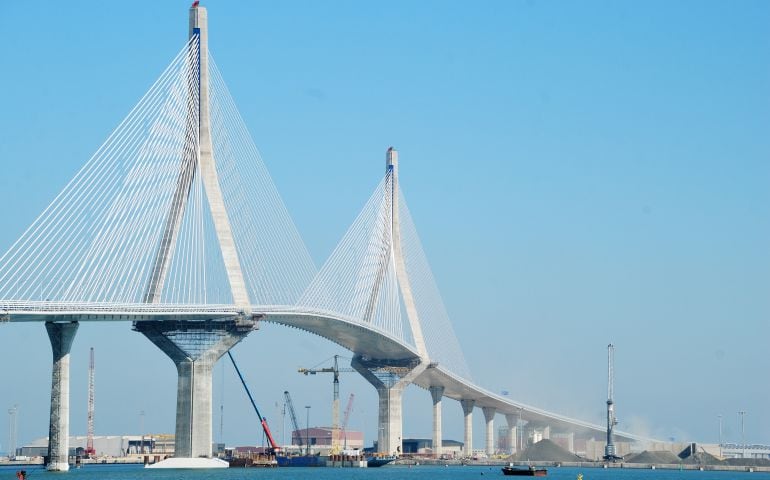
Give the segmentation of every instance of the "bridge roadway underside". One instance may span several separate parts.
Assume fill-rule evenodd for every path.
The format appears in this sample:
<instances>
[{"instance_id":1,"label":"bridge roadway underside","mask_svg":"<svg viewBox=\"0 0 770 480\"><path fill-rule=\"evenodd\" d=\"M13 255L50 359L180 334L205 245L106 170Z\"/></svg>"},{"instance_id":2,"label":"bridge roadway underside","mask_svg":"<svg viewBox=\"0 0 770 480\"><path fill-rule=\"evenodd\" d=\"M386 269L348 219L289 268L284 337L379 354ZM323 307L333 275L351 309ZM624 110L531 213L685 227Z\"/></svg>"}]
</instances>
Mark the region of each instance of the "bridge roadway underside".
<instances>
[{"instance_id":1,"label":"bridge roadway underside","mask_svg":"<svg viewBox=\"0 0 770 480\"><path fill-rule=\"evenodd\" d=\"M212 306L134 305L89 304L84 310L83 306L45 302L27 302L20 304L0 302L0 322L89 321L146 321L169 320L187 321L196 320L226 320L243 314L230 305ZM381 331L333 314L292 306L270 306L257 308L252 313L253 318L298 329L321 336L365 358L404 361L419 359L416 349ZM578 433L603 435L606 431L605 427L559 415L523 404L493 393L475 385L470 381L454 375L439 364L432 364L412 382L427 390L431 387L444 386L443 396L456 400L474 400L477 408L494 408L498 414L521 415L521 419L533 425L549 425L553 428ZM618 440L633 441L644 441L649 439L616 430L615 436Z\"/></svg>"}]
</instances>

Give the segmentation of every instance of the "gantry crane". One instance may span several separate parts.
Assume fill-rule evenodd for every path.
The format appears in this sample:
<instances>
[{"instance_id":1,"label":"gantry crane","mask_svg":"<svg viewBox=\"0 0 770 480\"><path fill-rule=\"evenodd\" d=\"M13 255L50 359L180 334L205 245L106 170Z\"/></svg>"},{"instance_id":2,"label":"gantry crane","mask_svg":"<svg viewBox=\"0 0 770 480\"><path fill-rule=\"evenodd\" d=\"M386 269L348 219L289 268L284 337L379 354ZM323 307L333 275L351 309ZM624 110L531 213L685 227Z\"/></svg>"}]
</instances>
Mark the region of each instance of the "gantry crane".
<instances>
[{"instance_id":1,"label":"gantry crane","mask_svg":"<svg viewBox=\"0 0 770 480\"><path fill-rule=\"evenodd\" d=\"M331 453L335 454L339 453L340 449L339 441L340 437L339 422L339 372L354 372L355 370L351 368L339 368L338 361L339 356L334 354L332 366L318 369L314 368L307 369L303 368L298 369L299 373L307 375L314 375L318 373L334 373L333 384L332 423L332 446Z\"/></svg>"}]
</instances>

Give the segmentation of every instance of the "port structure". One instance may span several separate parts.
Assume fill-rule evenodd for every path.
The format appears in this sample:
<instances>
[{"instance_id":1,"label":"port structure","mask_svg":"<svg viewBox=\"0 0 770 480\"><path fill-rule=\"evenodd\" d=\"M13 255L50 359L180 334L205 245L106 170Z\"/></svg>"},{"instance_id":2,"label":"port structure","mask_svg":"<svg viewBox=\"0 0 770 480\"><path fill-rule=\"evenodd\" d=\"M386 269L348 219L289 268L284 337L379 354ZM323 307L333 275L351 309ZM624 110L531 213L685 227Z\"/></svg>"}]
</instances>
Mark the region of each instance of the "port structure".
<instances>
[{"instance_id":1,"label":"port structure","mask_svg":"<svg viewBox=\"0 0 770 480\"><path fill-rule=\"evenodd\" d=\"M340 372L357 372L353 369L344 367L340 369L339 364L339 355L333 355L333 366L320 368L299 368L298 372L306 375L315 375L319 373L333 373L333 390L332 413L332 444L331 453L336 454L340 453L340 410L339 387L339 376Z\"/></svg>"},{"instance_id":2,"label":"port structure","mask_svg":"<svg viewBox=\"0 0 770 480\"><path fill-rule=\"evenodd\" d=\"M618 423L617 419L615 415L614 400L614 344L609 344L607 348L608 352L608 398L606 402L607 408L607 423L605 453L603 459L606 461L614 462L621 459L616 452L616 447L614 443L614 428Z\"/></svg>"}]
</instances>

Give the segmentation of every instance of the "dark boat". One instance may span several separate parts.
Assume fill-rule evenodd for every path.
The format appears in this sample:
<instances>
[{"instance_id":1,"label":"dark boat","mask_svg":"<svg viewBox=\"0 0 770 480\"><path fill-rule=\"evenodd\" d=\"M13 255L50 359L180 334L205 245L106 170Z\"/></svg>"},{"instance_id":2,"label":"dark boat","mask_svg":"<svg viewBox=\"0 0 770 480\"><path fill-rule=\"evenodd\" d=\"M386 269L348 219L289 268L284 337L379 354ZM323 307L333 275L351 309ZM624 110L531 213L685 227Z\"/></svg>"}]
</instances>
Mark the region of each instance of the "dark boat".
<instances>
[{"instance_id":1,"label":"dark boat","mask_svg":"<svg viewBox=\"0 0 770 480\"><path fill-rule=\"evenodd\" d=\"M397 458L394 456L367 456L367 466L371 468L372 467L380 467L389 463L390 463Z\"/></svg>"},{"instance_id":2,"label":"dark boat","mask_svg":"<svg viewBox=\"0 0 770 480\"><path fill-rule=\"evenodd\" d=\"M508 466L501 469L504 475L518 476L522 476L545 477L547 474L547 469L543 468L537 468L533 466L524 467L526 466L519 467Z\"/></svg>"},{"instance_id":3,"label":"dark boat","mask_svg":"<svg viewBox=\"0 0 770 480\"><path fill-rule=\"evenodd\" d=\"M279 467L325 467L326 463L325 458L323 458L318 455L298 455L296 456L277 456L276 459Z\"/></svg>"}]
</instances>

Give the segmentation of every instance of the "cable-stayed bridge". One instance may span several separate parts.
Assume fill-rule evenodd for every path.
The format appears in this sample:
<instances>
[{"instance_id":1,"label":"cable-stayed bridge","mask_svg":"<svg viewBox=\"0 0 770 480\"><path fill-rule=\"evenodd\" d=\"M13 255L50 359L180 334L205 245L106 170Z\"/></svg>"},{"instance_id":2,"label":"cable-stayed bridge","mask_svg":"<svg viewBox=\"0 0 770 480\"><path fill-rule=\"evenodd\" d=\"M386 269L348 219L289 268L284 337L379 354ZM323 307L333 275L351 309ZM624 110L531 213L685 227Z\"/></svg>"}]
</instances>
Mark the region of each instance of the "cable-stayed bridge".
<instances>
[{"instance_id":1,"label":"cable-stayed bridge","mask_svg":"<svg viewBox=\"0 0 770 480\"><path fill-rule=\"evenodd\" d=\"M68 470L69 404L69 351L80 321L128 321L170 357L178 371L175 455L179 458L211 457L211 376L215 361L257 327L258 320L295 327L328 339L354 352L352 366L377 389L379 400L378 448L384 453L398 452L402 435L402 393L410 383L429 389L434 405L433 453L441 454L442 398L460 401L465 415L465 446L472 448L472 412L478 406L486 418L486 449L493 452L494 417L499 413L505 415L511 440L525 423L578 432L603 432L605 428L528 406L492 393L474 384L440 295L399 184L398 152L388 148L383 178L328 260L317 271L272 181L208 49L207 12L196 4L189 10L189 40L140 101L64 189L0 259L0 321L45 323L54 352L49 439L49 470Z\"/></svg>"}]
</instances>

